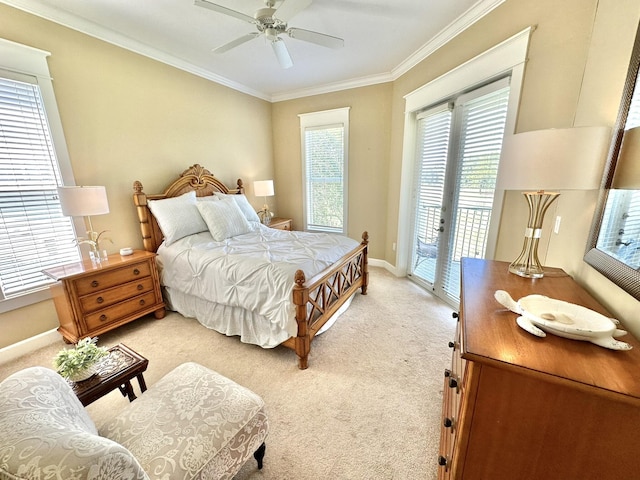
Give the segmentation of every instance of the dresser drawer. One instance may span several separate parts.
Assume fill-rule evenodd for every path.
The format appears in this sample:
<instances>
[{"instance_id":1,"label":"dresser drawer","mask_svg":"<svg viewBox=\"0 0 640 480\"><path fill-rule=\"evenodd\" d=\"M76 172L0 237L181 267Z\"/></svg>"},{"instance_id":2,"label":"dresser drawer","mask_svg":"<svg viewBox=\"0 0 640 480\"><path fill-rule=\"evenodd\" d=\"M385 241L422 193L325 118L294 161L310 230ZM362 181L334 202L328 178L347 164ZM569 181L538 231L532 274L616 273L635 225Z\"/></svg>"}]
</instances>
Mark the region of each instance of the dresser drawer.
<instances>
[{"instance_id":1,"label":"dresser drawer","mask_svg":"<svg viewBox=\"0 0 640 480\"><path fill-rule=\"evenodd\" d=\"M148 293L114 305L110 307L85 316L85 321L89 330L95 329L119 320L125 316L132 315L139 311L144 309L151 305L155 305L156 301L154 291Z\"/></svg>"},{"instance_id":2,"label":"dresser drawer","mask_svg":"<svg viewBox=\"0 0 640 480\"><path fill-rule=\"evenodd\" d=\"M104 308L119 302L153 290L153 281L151 277L144 277L137 281L127 283L123 285L81 297L80 300L81 307L83 312L88 313Z\"/></svg>"},{"instance_id":3,"label":"dresser drawer","mask_svg":"<svg viewBox=\"0 0 640 480\"><path fill-rule=\"evenodd\" d=\"M74 281L75 287L79 296L96 292L141 278L150 276L151 270L148 262L140 262L120 268L90 275Z\"/></svg>"}]
</instances>

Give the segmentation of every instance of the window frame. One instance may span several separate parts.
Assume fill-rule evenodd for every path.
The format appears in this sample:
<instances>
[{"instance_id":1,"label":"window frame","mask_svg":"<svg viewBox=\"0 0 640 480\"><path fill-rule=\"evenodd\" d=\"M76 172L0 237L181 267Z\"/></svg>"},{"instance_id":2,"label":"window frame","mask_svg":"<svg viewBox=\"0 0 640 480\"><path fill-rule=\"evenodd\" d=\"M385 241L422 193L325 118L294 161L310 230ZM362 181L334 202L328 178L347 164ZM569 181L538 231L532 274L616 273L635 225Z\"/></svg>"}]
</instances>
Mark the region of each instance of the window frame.
<instances>
[{"instance_id":1,"label":"window frame","mask_svg":"<svg viewBox=\"0 0 640 480\"><path fill-rule=\"evenodd\" d=\"M349 117L350 107L339 108L303 114L299 114L301 143L303 212L303 223L305 231L327 232L343 234L347 234L348 228L348 162L349 140ZM343 225L340 231L336 228L324 228L316 226L310 227L308 222L309 218L309 206L307 201L308 195L307 177L306 138L306 129L333 128L338 125L342 125L343 131L343 203L342 207Z\"/></svg>"},{"instance_id":2,"label":"window frame","mask_svg":"<svg viewBox=\"0 0 640 480\"><path fill-rule=\"evenodd\" d=\"M36 78L49 126L51 138L58 163L60 174L64 185L75 185L69 154L67 148L59 112L54 92L53 85L48 66L47 59L52 53L0 38L0 69ZM48 286L43 287L6 299L0 291L0 314L50 299L51 295ZM73 224L75 231L82 231L81 219L73 219Z\"/></svg>"},{"instance_id":3,"label":"window frame","mask_svg":"<svg viewBox=\"0 0 640 480\"><path fill-rule=\"evenodd\" d=\"M408 219L411 213L413 172L415 167L416 113L456 94L511 73L511 86L507 122L505 134L514 132L524 75L524 69L532 27L529 27L518 33L411 92L405 95L404 126L398 219L397 245L401 247L397 249L394 273L400 277L407 274L411 257L409 249L402 247L408 245L411 233ZM499 223L498 219L501 215L503 190L497 190L494 202L495 220L490 228L490 235L485 258L493 258L497 241Z\"/></svg>"}]
</instances>

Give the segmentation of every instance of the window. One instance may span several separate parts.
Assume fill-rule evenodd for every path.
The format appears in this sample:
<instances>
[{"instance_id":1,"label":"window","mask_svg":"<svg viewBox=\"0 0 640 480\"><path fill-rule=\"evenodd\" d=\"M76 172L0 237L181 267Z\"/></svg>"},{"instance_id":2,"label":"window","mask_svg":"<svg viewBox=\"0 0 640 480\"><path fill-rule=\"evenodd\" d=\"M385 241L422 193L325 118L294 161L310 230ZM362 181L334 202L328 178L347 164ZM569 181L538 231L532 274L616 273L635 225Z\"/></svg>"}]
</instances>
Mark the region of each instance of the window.
<instances>
[{"instance_id":1,"label":"window","mask_svg":"<svg viewBox=\"0 0 640 480\"><path fill-rule=\"evenodd\" d=\"M0 312L16 308L48 298L45 287L54 281L42 274L42 269L79 260L79 250L74 244L75 234L71 219L62 215L56 189L58 185L73 183L58 114L46 62L47 53L0 39L0 144Z\"/></svg>"},{"instance_id":2,"label":"window","mask_svg":"<svg viewBox=\"0 0 640 480\"><path fill-rule=\"evenodd\" d=\"M304 216L305 230L346 233L347 217L347 165L349 108L332 110L300 115L303 166L304 204Z\"/></svg>"}]
</instances>

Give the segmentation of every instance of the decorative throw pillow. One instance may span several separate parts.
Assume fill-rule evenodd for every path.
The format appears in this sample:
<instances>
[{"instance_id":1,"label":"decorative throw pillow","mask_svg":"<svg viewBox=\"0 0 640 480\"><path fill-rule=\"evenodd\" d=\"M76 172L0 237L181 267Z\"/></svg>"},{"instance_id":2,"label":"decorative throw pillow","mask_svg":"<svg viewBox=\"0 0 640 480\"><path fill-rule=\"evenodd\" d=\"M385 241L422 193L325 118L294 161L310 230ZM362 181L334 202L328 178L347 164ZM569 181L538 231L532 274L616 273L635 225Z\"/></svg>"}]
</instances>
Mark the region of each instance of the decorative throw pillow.
<instances>
[{"instance_id":1,"label":"decorative throw pillow","mask_svg":"<svg viewBox=\"0 0 640 480\"><path fill-rule=\"evenodd\" d=\"M199 212L196 203L196 193L192 191L177 197L159 200L152 200L148 201L148 206L155 217L164 236L164 241L167 246L186 236L202 232L207 230L207 226Z\"/></svg>"},{"instance_id":2,"label":"decorative throw pillow","mask_svg":"<svg viewBox=\"0 0 640 480\"><path fill-rule=\"evenodd\" d=\"M256 212L250 204L244 194L224 194L219 192L215 192L214 195L221 199L228 198L232 198L238 205L248 222L256 222L260 223L260 220Z\"/></svg>"},{"instance_id":3,"label":"decorative throw pillow","mask_svg":"<svg viewBox=\"0 0 640 480\"><path fill-rule=\"evenodd\" d=\"M218 201L197 202L197 207L205 221L212 236L215 241L221 241L239 235L250 232L252 228L240 209L237 203L231 198L225 198Z\"/></svg>"}]
</instances>

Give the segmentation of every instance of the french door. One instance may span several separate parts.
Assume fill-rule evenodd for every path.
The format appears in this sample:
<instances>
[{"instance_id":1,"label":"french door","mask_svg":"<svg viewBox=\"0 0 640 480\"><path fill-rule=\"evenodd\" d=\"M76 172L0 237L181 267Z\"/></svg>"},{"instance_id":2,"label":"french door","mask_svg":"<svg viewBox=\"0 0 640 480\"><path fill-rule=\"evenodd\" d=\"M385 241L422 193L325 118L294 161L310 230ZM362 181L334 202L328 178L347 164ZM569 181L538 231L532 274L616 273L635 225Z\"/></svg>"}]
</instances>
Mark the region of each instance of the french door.
<instances>
[{"instance_id":1,"label":"french door","mask_svg":"<svg viewBox=\"0 0 640 480\"><path fill-rule=\"evenodd\" d=\"M464 257L485 258L499 162L506 121L509 95L509 79L505 78L467 93L462 94L452 100L421 112L417 117L417 139L414 184L413 231L410 248L411 254L408 272L409 277L433 290L436 295L455 305L459 302L460 277L460 259Z\"/></svg>"}]
</instances>

